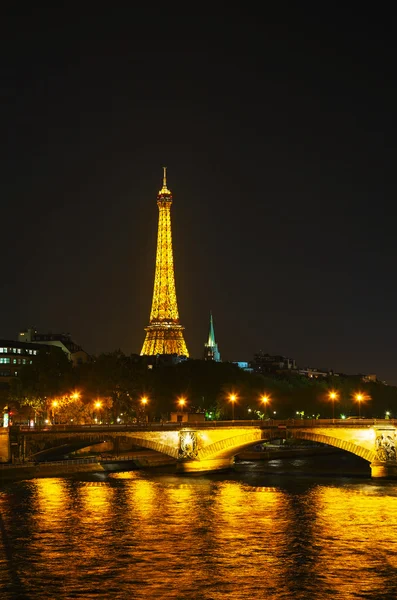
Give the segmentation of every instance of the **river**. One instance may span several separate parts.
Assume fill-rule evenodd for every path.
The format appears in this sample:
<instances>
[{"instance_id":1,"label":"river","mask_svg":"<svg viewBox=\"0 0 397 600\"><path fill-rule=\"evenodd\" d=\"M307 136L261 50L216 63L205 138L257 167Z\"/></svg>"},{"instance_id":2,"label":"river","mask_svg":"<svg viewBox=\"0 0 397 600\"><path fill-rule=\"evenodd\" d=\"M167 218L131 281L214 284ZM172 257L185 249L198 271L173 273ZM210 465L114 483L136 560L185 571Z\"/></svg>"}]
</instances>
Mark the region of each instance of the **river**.
<instances>
[{"instance_id":1,"label":"river","mask_svg":"<svg viewBox=\"0 0 397 600\"><path fill-rule=\"evenodd\" d=\"M0 486L0 600L48 599L55 600L98 598L127 600L154 599L204 600L313 599L397 598L397 482L370 480L368 465L356 457L344 453L334 457L324 456L260 463L240 462L234 472L201 476L179 476L149 469L122 473L76 475L64 478L45 478L7 483Z\"/></svg>"}]
</instances>

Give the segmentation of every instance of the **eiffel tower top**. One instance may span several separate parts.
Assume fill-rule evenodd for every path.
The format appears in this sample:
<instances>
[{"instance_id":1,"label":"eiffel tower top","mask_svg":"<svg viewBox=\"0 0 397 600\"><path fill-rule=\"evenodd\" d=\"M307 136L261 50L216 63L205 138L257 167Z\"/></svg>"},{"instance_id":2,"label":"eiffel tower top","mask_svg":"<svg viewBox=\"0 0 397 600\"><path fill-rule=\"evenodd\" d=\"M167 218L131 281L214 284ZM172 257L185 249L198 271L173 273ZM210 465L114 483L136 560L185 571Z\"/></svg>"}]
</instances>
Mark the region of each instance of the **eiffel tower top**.
<instances>
[{"instance_id":1,"label":"eiffel tower top","mask_svg":"<svg viewBox=\"0 0 397 600\"><path fill-rule=\"evenodd\" d=\"M167 199L172 199L172 195L170 191L167 187L166 174L167 167L163 167L163 184L162 188L159 192L158 197L168 196L167 197Z\"/></svg>"}]
</instances>

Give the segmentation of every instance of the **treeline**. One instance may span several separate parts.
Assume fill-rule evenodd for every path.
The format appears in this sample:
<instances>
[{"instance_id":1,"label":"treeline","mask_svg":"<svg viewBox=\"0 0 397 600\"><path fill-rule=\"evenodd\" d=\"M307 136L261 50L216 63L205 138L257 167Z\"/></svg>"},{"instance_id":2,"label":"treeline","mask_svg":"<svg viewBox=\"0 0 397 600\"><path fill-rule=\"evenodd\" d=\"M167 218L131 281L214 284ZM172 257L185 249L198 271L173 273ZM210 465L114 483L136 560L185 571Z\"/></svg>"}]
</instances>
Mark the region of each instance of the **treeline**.
<instances>
[{"instance_id":1,"label":"treeline","mask_svg":"<svg viewBox=\"0 0 397 600\"><path fill-rule=\"evenodd\" d=\"M235 394L234 419L273 417L278 418L331 418L334 410L335 417L359 415L372 418L397 417L397 388L374 382L364 383L360 377L332 377L321 379L311 379L295 375L260 375L243 371L233 364L196 360L189 360L173 366L161 366L150 369L147 364L135 355L128 356L120 351L100 354L88 363L73 367L65 355L55 348L50 353L41 353L33 363L23 367L7 393L6 403L13 409L15 421L34 417L38 420L56 419L60 422L91 422L95 419L108 422L127 421L135 419L168 420L171 412L177 410L179 397L186 398L185 410L206 413L209 419L230 419L233 413L229 395ZM359 392L364 396L359 409L354 397ZM331 389L338 393L333 407L329 396ZM269 402L266 406L260 401L264 394L269 395ZM141 402L144 396L148 401L146 405Z\"/></svg>"}]
</instances>

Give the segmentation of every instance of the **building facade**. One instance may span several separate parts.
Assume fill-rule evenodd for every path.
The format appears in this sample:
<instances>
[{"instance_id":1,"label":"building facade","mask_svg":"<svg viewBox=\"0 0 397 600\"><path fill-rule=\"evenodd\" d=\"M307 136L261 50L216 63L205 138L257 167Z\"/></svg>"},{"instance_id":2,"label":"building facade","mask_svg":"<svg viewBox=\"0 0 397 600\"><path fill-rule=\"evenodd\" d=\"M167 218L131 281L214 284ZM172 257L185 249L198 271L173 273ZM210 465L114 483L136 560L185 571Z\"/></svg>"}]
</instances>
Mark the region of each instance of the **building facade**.
<instances>
[{"instance_id":1,"label":"building facade","mask_svg":"<svg viewBox=\"0 0 397 600\"><path fill-rule=\"evenodd\" d=\"M90 356L78 345L72 340L70 334L62 333L40 333L33 327L22 331L19 333L18 338L20 342L39 345L42 344L49 346L55 346L62 349L74 366L84 363L90 360Z\"/></svg>"},{"instance_id":2,"label":"building facade","mask_svg":"<svg viewBox=\"0 0 397 600\"><path fill-rule=\"evenodd\" d=\"M21 368L25 365L32 364L35 358L41 351L45 351L48 346L44 346L40 344L31 343L9 340L0 340L0 382L9 383L13 378L17 377Z\"/></svg>"},{"instance_id":3,"label":"building facade","mask_svg":"<svg viewBox=\"0 0 397 600\"><path fill-rule=\"evenodd\" d=\"M294 359L280 355L272 355L260 352L254 355L254 359L252 365L254 372L261 373L274 373L286 371L293 372L297 370L296 363Z\"/></svg>"}]
</instances>

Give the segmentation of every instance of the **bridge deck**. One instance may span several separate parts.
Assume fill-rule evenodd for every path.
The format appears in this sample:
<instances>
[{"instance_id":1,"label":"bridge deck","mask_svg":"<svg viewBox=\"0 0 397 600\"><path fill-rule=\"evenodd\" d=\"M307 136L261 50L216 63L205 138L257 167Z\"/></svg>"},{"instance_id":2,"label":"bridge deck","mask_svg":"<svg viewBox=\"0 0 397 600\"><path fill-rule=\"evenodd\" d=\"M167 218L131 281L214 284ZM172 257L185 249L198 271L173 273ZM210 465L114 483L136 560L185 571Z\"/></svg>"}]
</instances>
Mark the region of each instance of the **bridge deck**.
<instances>
[{"instance_id":1,"label":"bridge deck","mask_svg":"<svg viewBox=\"0 0 397 600\"><path fill-rule=\"evenodd\" d=\"M183 429L210 429L215 428L250 427L262 429L278 429L340 427L344 428L359 427L370 427L378 425L396 427L397 425L397 420L391 419L299 419L277 420L269 419L271 420L250 420L190 422L176 423L124 424L111 425L107 424L103 425L52 425L42 426L14 425L7 428L16 431L34 433L51 432L55 433L63 431L74 432L99 432L110 431L114 432L137 431L171 431Z\"/></svg>"}]
</instances>

